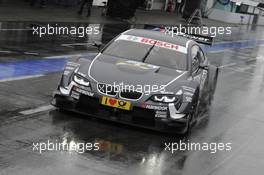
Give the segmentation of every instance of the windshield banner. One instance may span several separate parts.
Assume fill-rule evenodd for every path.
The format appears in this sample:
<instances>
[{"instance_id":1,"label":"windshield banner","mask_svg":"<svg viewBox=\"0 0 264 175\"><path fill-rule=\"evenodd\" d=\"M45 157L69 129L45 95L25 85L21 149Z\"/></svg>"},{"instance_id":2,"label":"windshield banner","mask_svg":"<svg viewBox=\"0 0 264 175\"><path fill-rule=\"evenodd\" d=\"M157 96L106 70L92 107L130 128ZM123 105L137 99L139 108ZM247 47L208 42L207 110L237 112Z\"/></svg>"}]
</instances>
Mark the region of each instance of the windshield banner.
<instances>
[{"instance_id":1,"label":"windshield banner","mask_svg":"<svg viewBox=\"0 0 264 175\"><path fill-rule=\"evenodd\" d=\"M123 40L135 42L145 44L151 45L155 45L155 46L163 48L177 51L182 53L187 54L187 48L182 46L166 42L152 39L148 38L135 36L129 35L122 35L115 40Z\"/></svg>"}]
</instances>

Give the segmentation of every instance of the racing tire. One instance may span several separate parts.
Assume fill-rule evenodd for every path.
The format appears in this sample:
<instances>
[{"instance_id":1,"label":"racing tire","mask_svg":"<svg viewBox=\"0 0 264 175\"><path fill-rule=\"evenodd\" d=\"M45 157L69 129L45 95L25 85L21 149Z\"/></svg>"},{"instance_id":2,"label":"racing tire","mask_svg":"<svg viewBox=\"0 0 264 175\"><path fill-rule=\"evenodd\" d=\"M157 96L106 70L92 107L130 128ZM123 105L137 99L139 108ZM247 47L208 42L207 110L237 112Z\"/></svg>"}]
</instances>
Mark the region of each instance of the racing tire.
<instances>
[{"instance_id":1,"label":"racing tire","mask_svg":"<svg viewBox=\"0 0 264 175\"><path fill-rule=\"evenodd\" d=\"M192 123L191 125L193 118L193 116L189 114L188 116L188 120L186 125L187 125L185 130L182 134L183 136L187 136L190 135L192 127Z\"/></svg>"},{"instance_id":2,"label":"racing tire","mask_svg":"<svg viewBox=\"0 0 264 175\"><path fill-rule=\"evenodd\" d=\"M198 115L199 111L198 112L199 106L199 91L197 90L194 96L192 104L189 115L188 114L188 119L186 124L186 128L182 135L186 135L185 136L190 134L193 126L195 125L197 116L195 115Z\"/></svg>"},{"instance_id":3,"label":"racing tire","mask_svg":"<svg viewBox=\"0 0 264 175\"><path fill-rule=\"evenodd\" d=\"M214 96L217 85L219 70L219 68L216 68L213 75L213 79L211 81L214 83L210 84L209 89L209 105L211 105L214 98Z\"/></svg>"}]
</instances>

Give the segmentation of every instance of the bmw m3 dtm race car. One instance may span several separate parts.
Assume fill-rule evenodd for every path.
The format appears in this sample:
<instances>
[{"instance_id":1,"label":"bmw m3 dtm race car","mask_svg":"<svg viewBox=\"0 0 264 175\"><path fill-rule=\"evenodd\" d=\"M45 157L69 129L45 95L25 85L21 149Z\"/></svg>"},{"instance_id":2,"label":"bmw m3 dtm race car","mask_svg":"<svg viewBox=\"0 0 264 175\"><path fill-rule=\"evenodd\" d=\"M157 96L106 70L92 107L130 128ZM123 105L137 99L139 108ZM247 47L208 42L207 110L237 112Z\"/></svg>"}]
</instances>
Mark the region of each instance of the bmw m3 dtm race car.
<instances>
[{"instance_id":1,"label":"bmw m3 dtm race car","mask_svg":"<svg viewBox=\"0 0 264 175\"><path fill-rule=\"evenodd\" d=\"M65 68L58 87L54 94L52 104L61 109L88 114L95 117L117 122L152 129L178 133L187 133L191 128L192 124L196 122L202 104L208 104L213 97L217 80L217 68L209 64L208 60L201 46L196 42L188 37L179 36L175 37L168 36L161 32L139 29L132 29L122 33L112 40L98 53L85 57L78 58L75 62L68 62Z\"/></svg>"}]
</instances>

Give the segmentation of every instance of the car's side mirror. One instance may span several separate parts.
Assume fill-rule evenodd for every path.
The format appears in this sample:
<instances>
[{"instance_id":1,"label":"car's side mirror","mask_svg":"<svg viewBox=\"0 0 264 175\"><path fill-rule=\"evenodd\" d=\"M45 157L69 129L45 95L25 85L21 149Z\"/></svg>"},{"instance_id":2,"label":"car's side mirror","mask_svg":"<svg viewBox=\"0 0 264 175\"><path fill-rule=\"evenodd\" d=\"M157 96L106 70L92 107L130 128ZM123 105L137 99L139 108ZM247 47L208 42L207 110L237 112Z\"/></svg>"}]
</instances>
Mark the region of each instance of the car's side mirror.
<instances>
[{"instance_id":1,"label":"car's side mirror","mask_svg":"<svg viewBox=\"0 0 264 175\"><path fill-rule=\"evenodd\" d=\"M207 70L208 71L209 70L209 66L204 64L200 64L199 67L199 69Z\"/></svg>"}]
</instances>

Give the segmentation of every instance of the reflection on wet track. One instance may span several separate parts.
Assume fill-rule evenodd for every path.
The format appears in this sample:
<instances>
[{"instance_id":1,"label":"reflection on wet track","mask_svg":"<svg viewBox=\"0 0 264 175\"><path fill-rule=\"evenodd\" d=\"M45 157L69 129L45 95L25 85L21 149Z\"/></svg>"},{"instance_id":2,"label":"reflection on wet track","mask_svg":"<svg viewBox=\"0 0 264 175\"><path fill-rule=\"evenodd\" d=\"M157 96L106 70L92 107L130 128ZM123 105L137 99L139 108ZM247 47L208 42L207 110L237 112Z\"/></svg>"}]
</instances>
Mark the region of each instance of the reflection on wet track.
<instances>
[{"instance_id":1,"label":"reflection on wet track","mask_svg":"<svg viewBox=\"0 0 264 175\"><path fill-rule=\"evenodd\" d=\"M215 175L232 174L240 175L253 174L261 174L264 161L263 142L264 123L263 115L264 95L264 53L262 45L251 48L235 49L208 53L211 63L221 67L216 94L208 117L204 116L194 128L190 136L185 138L174 135L170 135L93 119L88 116L64 112L53 109L37 111L23 115L22 111L49 105L52 92L55 88L60 76L60 72L50 73L42 72L42 77L11 81L1 81L0 90L0 174L18 174L22 175L35 174L43 175L48 174L113 174L176 175L204 175L211 174ZM86 47L71 48L62 47L61 44L81 41L70 38L66 39L56 38L52 41L48 40L37 43L37 39L21 39L22 44L17 43L18 38L12 39L11 34L7 38L0 37L0 49L12 52L3 54L0 58L0 68L5 68L4 64L11 65L10 60L14 63L32 61L30 69L38 71L42 69L37 67L40 55L44 57L63 53L76 54L87 54ZM87 151L82 154L70 151L45 151L41 154L32 150L32 143L48 142L46 141L76 143L81 142L90 143L99 142L99 151ZM181 139L187 141L200 143L207 142L211 143L232 142L232 151L219 151L214 154L207 151L178 151L173 154L165 149L165 143L177 143ZM120 32L113 27L106 27L101 39L107 41ZM30 51L39 53L38 58L27 59L20 55L18 51ZM53 69L60 67L60 62L57 66L57 59L47 59ZM261 35L251 39L263 39ZM18 66L19 72L23 71ZM0 77L5 74L1 73ZM21 34L21 38L25 36Z\"/></svg>"}]
</instances>

